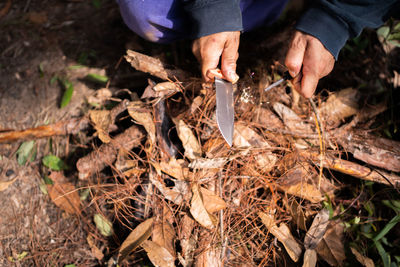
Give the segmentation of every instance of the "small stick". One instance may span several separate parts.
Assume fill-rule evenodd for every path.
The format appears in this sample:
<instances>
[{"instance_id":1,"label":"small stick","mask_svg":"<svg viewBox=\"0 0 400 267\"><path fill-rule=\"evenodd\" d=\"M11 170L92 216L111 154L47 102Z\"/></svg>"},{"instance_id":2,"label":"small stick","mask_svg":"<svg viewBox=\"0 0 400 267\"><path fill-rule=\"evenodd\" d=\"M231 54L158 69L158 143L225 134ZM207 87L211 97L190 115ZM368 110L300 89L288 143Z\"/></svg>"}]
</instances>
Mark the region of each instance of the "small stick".
<instances>
[{"instance_id":1,"label":"small stick","mask_svg":"<svg viewBox=\"0 0 400 267\"><path fill-rule=\"evenodd\" d=\"M224 237L224 225L223 221L224 217L223 209L222 208L219 212L220 228L221 246L222 246L221 255L221 261L224 258L226 250L226 240ZM222 189L222 172L220 171L219 170L218 175L219 195L221 199L223 198Z\"/></svg>"},{"instance_id":2,"label":"small stick","mask_svg":"<svg viewBox=\"0 0 400 267\"><path fill-rule=\"evenodd\" d=\"M313 102L312 98L309 98L309 101L313 110L314 114L314 117L316 121L316 125L319 139L320 145L320 166L319 173L318 186L318 190L320 190L320 186L322 178L323 172L323 159L325 155L325 137L323 128L321 122L318 112L317 108L314 101Z\"/></svg>"}]
</instances>

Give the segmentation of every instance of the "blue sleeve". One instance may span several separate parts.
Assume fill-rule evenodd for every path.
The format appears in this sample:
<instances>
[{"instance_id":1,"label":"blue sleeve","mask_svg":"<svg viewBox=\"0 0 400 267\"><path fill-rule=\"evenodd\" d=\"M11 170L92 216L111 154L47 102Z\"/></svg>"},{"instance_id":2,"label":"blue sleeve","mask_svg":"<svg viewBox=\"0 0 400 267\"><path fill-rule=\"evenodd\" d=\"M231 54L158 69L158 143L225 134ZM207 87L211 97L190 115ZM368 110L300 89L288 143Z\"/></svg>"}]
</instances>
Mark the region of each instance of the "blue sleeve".
<instances>
[{"instance_id":1,"label":"blue sleeve","mask_svg":"<svg viewBox=\"0 0 400 267\"><path fill-rule=\"evenodd\" d=\"M383 24L389 13L393 11L392 9L398 1L394 0L319 0L304 14L297 24L296 29L311 35L319 39L337 60L339 52L349 38L353 38L359 35L363 29L367 27L372 28L376 28ZM396 8L398 9L398 4Z\"/></svg>"},{"instance_id":2,"label":"blue sleeve","mask_svg":"<svg viewBox=\"0 0 400 267\"><path fill-rule=\"evenodd\" d=\"M184 8L192 20L192 38L196 38L215 33L227 31L241 31L243 30L241 9L240 9L239 0L183 0Z\"/></svg>"}]
</instances>

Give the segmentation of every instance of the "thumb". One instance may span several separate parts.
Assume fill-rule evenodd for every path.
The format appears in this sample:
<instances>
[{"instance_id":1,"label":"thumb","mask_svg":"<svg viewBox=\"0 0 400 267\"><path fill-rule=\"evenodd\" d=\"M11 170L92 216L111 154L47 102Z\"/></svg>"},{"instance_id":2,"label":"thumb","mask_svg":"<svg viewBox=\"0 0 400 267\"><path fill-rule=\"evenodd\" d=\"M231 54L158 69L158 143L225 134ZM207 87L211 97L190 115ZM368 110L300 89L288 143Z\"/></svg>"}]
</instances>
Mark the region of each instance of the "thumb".
<instances>
[{"instance_id":1,"label":"thumb","mask_svg":"<svg viewBox=\"0 0 400 267\"><path fill-rule=\"evenodd\" d=\"M285 64L290 74L293 78L297 76L300 72L302 67L304 56L304 54L306 50L307 41L303 33L296 31L296 32L292 40L287 53L285 61Z\"/></svg>"},{"instance_id":2,"label":"thumb","mask_svg":"<svg viewBox=\"0 0 400 267\"><path fill-rule=\"evenodd\" d=\"M236 64L238 57L239 39L240 33L238 32L233 32L229 38L227 38L221 58L221 69L222 73L226 79L233 83L238 82L236 81L240 78L239 77L236 73Z\"/></svg>"}]
</instances>

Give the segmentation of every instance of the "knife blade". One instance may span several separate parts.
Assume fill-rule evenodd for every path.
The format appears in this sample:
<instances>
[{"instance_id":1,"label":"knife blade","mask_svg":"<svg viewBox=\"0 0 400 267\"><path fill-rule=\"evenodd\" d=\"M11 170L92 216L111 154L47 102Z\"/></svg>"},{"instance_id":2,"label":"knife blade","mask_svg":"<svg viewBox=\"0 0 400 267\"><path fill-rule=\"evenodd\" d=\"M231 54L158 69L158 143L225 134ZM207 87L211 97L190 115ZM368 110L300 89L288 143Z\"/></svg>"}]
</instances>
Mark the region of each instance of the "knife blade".
<instances>
[{"instance_id":1,"label":"knife blade","mask_svg":"<svg viewBox=\"0 0 400 267\"><path fill-rule=\"evenodd\" d=\"M266 88L265 87L264 92L266 92L275 87L279 85L285 81L291 79L292 79L291 76L287 70L283 75L283 76L284 77L270 85Z\"/></svg>"},{"instance_id":2,"label":"knife blade","mask_svg":"<svg viewBox=\"0 0 400 267\"><path fill-rule=\"evenodd\" d=\"M222 79L215 77L216 97L216 113L217 123L220 131L225 140L229 146L232 146L233 135L234 129L234 110L233 91L233 87L232 83Z\"/></svg>"}]
</instances>

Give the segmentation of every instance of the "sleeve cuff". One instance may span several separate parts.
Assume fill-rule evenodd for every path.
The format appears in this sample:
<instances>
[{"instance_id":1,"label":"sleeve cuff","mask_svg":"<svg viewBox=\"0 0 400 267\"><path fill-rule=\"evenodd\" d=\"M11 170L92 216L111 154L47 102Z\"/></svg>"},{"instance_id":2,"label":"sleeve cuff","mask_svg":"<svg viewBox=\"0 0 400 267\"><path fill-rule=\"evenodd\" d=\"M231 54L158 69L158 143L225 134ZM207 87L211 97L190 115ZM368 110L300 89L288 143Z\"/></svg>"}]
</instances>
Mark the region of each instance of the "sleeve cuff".
<instances>
[{"instance_id":1,"label":"sleeve cuff","mask_svg":"<svg viewBox=\"0 0 400 267\"><path fill-rule=\"evenodd\" d=\"M349 32L347 24L338 17L334 17L323 9L317 8L314 7L308 10L299 21L296 26L296 29L313 36L320 40L325 47L335 58L337 60L340 51L345 44L349 37Z\"/></svg>"},{"instance_id":2,"label":"sleeve cuff","mask_svg":"<svg viewBox=\"0 0 400 267\"><path fill-rule=\"evenodd\" d=\"M192 38L197 38L215 33L229 31L243 31L242 20L242 16L239 4L237 0L218 0L216 1L204 1L203 4L198 4L198 2L191 3L186 5L185 9L193 20Z\"/></svg>"}]
</instances>

